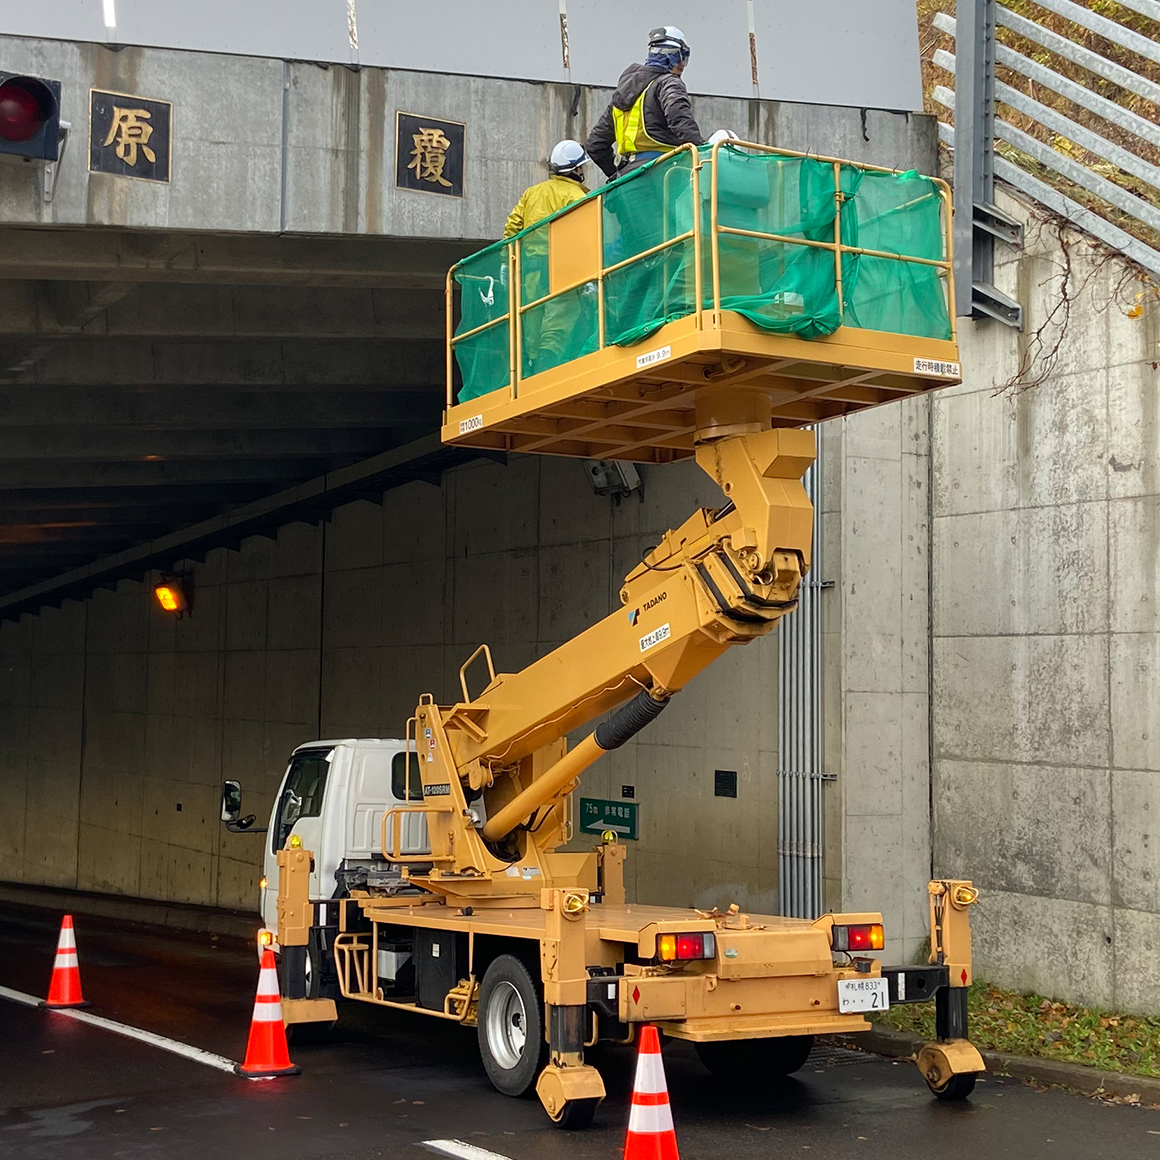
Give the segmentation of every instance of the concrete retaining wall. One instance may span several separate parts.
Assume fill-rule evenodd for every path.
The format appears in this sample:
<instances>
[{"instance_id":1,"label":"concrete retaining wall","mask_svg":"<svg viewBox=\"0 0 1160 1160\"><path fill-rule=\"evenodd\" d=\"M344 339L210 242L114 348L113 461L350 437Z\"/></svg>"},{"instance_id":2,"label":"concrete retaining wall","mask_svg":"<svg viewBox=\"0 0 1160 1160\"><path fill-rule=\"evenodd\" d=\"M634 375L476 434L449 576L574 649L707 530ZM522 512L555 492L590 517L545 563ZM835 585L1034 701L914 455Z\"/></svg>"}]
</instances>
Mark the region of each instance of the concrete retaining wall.
<instances>
[{"instance_id":1,"label":"concrete retaining wall","mask_svg":"<svg viewBox=\"0 0 1160 1160\"><path fill-rule=\"evenodd\" d=\"M1060 342L1056 366L1045 382L1025 392L995 392L1016 370L1021 352L1058 300L1065 255L1057 231L1011 198L1001 204L1030 222L1027 250L1021 256L999 246L998 285L1028 309L1028 334L1021 337L996 324L967 324L962 341L966 383L934 399L933 644L935 863L940 873L972 875L985 892L975 917L978 971L1000 984L1119 1009L1160 1012L1154 966L1160 947L1160 438L1158 407L1160 320L1156 290L1131 279L1126 267L1068 234L1074 303L1066 329L1048 326L1045 350ZM1139 304L1143 317L1127 316Z\"/></svg>"},{"instance_id":2,"label":"concrete retaining wall","mask_svg":"<svg viewBox=\"0 0 1160 1160\"><path fill-rule=\"evenodd\" d=\"M563 136L584 139L608 103L608 89L376 68L353 69L260 58L0 36L3 68L62 80L62 116L73 125L52 204L46 204L32 169L0 172L0 223L115 226L136 229L281 232L301 234L381 234L423 238L494 239L523 188L542 179L550 148ZM718 97L696 97L693 110L707 131L723 125L752 140L927 172L935 165L935 119L923 114ZM173 103L173 179L167 185L88 172L89 90L93 88ZM396 112L401 111L465 123L464 197L456 198L398 189L395 178Z\"/></svg>"}]
</instances>

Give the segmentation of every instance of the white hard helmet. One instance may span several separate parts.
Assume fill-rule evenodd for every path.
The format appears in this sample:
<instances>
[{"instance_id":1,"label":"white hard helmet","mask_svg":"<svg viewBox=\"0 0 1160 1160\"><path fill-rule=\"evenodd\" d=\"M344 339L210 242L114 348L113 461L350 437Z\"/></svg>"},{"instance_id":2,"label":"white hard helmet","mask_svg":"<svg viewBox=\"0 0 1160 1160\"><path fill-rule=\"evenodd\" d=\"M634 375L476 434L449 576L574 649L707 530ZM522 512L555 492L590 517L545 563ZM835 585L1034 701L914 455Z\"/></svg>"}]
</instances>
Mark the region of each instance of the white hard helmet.
<instances>
[{"instance_id":1,"label":"white hard helmet","mask_svg":"<svg viewBox=\"0 0 1160 1160\"><path fill-rule=\"evenodd\" d=\"M720 142L732 140L739 140L738 135L732 131L727 129L718 129L708 139L707 144L714 145Z\"/></svg>"},{"instance_id":2,"label":"white hard helmet","mask_svg":"<svg viewBox=\"0 0 1160 1160\"><path fill-rule=\"evenodd\" d=\"M558 143L553 149L550 156L549 167L551 173L558 174L570 172L591 160L580 143L571 139L566 139Z\"/></svg>"},{"instance_id":3,"label":"white hard helmet","mask_svg":"<svg viewBox=\"0 0 1160 1160\"><path fill-rule=\"evenodd\" d=\"M684 33L678 27L665 25L650 30L649 35L648 47L650 52L680 53L682 60L688 60L691 52L690 47L686 41Z\"/></svg>"}]
</instances>

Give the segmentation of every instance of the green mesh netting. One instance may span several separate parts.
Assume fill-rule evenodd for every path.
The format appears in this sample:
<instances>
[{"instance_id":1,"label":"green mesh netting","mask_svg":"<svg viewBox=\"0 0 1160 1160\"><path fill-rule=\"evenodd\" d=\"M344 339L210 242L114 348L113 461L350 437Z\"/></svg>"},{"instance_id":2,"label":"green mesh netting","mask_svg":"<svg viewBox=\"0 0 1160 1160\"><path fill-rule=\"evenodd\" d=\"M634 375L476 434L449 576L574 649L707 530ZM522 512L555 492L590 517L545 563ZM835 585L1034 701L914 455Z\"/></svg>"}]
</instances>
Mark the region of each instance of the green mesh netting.
<instances>
[{"instance_id":1,"label":"green mesh netting","mask_svg":"<svg viewBox=\"0 0 1160 1160\"><path fill-rule=\"evenodd\" d=\"M849 181L855 192L843 211L843 243L872 250L934 260L943 259L944 239L939 189L934 182L914 171L896 174L859 171L850 166L843 166L843 187ZM845 255L843 267L844 324L855 327L941 339L951 338L951 325L943 280L936 267L864 255Z\"/></svg>"},{"instance_id":2,"label":"green mesh netting","mask_svg":"<svg viewBox=\"0 0 1160 1160\"><path fill-rule=\"evenodd\" d=\"M454 279L460 288L460 322L455 333L462 335L493 322L493 324L456 343L454 350L463 382L456 398L461 402L507 386L510 381L510 355L509 322L503 319L509 308L507 243L499 243L467 259L455 270Z\"/></svg>"},{"instance_id":3,"label":"green mesh netting","mask_svg":"<svg viewBox=\"0 0 1160 1160\"><path fill-rule=\"evenodd\" d=\"M717 154L718 260L722 309L738 313L763 330L811 339L831 334L841 325L942 339L951 335L944 280L937 267L865 254L844 254L840 304L833 251L808 242L834 243L837 175L842 187L840 235L845 246L940 261L944 250L943 204L936 183L916 173L877 173L808 158L760 154L729 146ZM714 308L710 165L699 171L699 204L694 205L692 155L686 151L642 168L602 190L605 344L625 346L643 341L669 323L695 311L696 251L690 233L699 214L702 237L702 304ZM508 310L506 246L519 245L520 291L520 375L527 378L599 349L596 282L549 297L549 235L548 218L508 241L477 254L455 270L463 303L458 335L503 316ZM460 402L510 384L509 322L502 321L456 344L456 355L463 381Z\"/></svg>"}]
</instances>

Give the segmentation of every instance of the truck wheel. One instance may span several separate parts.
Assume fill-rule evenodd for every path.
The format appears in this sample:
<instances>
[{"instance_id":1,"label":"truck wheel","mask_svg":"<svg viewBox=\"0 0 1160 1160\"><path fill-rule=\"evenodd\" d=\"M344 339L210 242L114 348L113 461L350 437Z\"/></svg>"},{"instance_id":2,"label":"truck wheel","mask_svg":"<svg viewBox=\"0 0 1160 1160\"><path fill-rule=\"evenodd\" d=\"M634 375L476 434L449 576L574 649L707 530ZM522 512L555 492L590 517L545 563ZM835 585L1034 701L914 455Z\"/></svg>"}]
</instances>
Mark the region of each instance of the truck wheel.
<instances>
[{"instance_id":1,"label":"truck wheel","mask_svg":"<svg viewBox=\"0 0 1160 1160\"><path fill-rule=\"evenodd\" d=\"M531 1093L547 1057L548 1046L544 1037L543 1004L540 988L523 962L513 955L501 955L491 963L484 976L479 996L478 1031L479 1048L485 1070L493 1086L503 1094L520 1098Z\"/></svg>"},{"instance_id":2,"label":"truck wheel","mask_svg":"<svg viewBox=\"0 0 1160 1160\"><path fill-rule=\"evenodd\" d=\"M754 1086L771 1076L786 1076L800 1069L807 1060L813 1045L813 1036L788 1036L730 1041L717 1041L694 1044L697 1055L709 1071L718 1078L740 1086Z\"/></svg>"},{"instance_id":3,"label":"truck wheel","mask_svg":"<svg viewBox=\"0 0 1160 1160\"><path fill-rule=\"evenodd\" d=\"M949 1080L939 1088L932 1087L928 1080L928 1086L936 1098L943 1101L953 1101L965 1099L971 1094L975 1086L976 1078L976 1073L964 1073L951 1076Z\"/></svg>"}]
</instances>

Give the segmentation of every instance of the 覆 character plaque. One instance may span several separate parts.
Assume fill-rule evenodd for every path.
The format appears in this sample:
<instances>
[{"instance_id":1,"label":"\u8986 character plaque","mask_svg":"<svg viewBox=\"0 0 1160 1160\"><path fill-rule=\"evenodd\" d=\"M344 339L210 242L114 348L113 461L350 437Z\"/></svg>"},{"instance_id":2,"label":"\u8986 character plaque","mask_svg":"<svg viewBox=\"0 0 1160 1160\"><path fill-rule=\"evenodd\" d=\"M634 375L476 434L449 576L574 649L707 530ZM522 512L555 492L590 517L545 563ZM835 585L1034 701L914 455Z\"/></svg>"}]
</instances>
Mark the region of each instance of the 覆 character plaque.
<instances>
[{"instance_id":1,"label":"\u8986 character plaque","mask_svg":"<svg viewBox=\"0 0 1160 1160\"><path fill-rule=\"evenodd\" d=\"M461 197L464 193L465 128L462 123L398 112L396 131L396 185L403 189Z\"/></svg>"},{"instance_id":2,"label":"\u8986 character plaque","mask_svg":"<svg viewBox=\"0 0 1160 1160\"><path fill-rule=\"evenodd\" d=\"M96 90L90 91L90 171L166 183L170 181L173 106L170 102Z\"/></svg>"}]
</instances>

